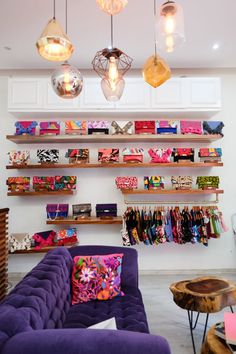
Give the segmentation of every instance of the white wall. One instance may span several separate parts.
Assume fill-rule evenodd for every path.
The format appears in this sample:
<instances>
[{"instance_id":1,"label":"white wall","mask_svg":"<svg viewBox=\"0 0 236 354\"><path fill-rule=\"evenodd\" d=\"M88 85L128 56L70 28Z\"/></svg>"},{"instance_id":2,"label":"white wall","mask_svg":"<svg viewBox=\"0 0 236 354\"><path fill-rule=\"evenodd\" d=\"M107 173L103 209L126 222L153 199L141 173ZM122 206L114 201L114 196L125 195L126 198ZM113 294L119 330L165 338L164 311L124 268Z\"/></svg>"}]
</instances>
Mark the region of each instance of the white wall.
<instances>
[{"instance_id":1,"label":"white wall","mask_svg":"<svg viewBox=\"0 0 236 354\"><path fill-rule=\"evenodd\" d=\"M4 168L8 161L7 152L12 149L30 149L34 157L39 146L35 145L26 146L13 144L5 139L6 134L14 134L15 118L7 113L7 73L1 73L0 80L0 129L1 133L0 144L1 157L0 162L1 177L2 185L0 189L0 207L10 207L10 219L9 232L28 232L32 234L37 231L41 231L51 229L45 223L46 218L45 207L47 203L54 203L65 202L71 205L77 203L92 202L93 212L96 203L106 203L113 202L118 203L120 214L124 209L122 194L115 188L114 180L117 175L137 175L141 181L144 175L161 174L170 177L174 173L190 174L194 176L207 174L212 175L219 175L221 179L221 187L225 190L225 194L220 197L220 207L224 214L226 222L230 230L219 239L211 239L208 246L188 244L184 245L168 244L157 246L136 246L139 253L140 270L174 270L236 268L236 254L235 237L232 232L231 221L231 215L236 212L236 186L235 182L236 168L235 162L236 140L236 109L235 100L236 70L219 71L211 70L182 70L174 72L178 75L220 76L222 80L223 110L211 119L218 120L223 120L225 124L224 132L226 137L218 143L210 145L214 147L222 146L224 155L224 168L187 170L167 169L156 170L152 169L80 169L40 171L41 175L74 174L78 176L78 190L75 196L69 196L64 198L52 197L27 197L7 197L7 188L5 184L7 177L21 175L32 176L39 172L35 170L22 173L16 170L8 171ZM92 244L121 245L120 226L98 226L85 225L77 227L81 245ZM9 255L9 272L27 272L38 262L42 255L34 255ZM98 144L89 145L93 160L95 163L97 147L104 147ZM62 157L68 146L61 144L59 147ZM138 144L146 148L150 146L147 144ZM54 146L45 144L45 148L51 148ZM116 144L116 147L122 148L122 145ZM193 146L193 144L185 144L185 146ZM175 143L172 147L181 145ZM75 143L70 145L75 148Z\"/></svg>"}]
</instances>

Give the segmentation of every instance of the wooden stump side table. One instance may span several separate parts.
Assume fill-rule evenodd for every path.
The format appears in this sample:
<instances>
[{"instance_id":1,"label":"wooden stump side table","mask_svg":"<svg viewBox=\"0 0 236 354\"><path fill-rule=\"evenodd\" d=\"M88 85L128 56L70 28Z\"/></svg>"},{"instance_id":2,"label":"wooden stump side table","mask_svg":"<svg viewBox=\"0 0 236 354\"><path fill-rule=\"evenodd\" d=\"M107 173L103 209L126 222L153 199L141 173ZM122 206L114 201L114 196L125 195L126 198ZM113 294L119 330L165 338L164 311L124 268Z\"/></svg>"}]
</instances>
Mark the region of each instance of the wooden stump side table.
<instances>
[{"instance_id":1,"label":"wooden stump side table","mask_svg":"<svg viewBox=\"0 0 236 354\"><path fill-rule=\"evenodd\" d=\"M197 278L190 280L186 280L175 283L170 286L170 289L173 294L174 302L180 307L187 310L189 323L190 331L194 354L196 354L195 344L193 335L193 331L196 327L200 313L206 313L206 318L202 342L204 341L207 327L209 314L212 313L221 311L224 307L229 307L233 313L232 305L236 305L236 284L225 279L211 276L207 276L205 277ZM194 319L194 312L197 312L196 319Z\"/></svg>"},{"instance_id":2,"label":"wooden stump side table","mask_svg":"<svg viewBox=\"0 0 236 354\"><path fill-rule=\"evenodd\" d=\"M215 326L211 327L207 334L204 342L202 347L201 354L232 354L231 350L227 347L227 345L224 340L220 338L214 334Z\"/></svg>"}]
</instances>

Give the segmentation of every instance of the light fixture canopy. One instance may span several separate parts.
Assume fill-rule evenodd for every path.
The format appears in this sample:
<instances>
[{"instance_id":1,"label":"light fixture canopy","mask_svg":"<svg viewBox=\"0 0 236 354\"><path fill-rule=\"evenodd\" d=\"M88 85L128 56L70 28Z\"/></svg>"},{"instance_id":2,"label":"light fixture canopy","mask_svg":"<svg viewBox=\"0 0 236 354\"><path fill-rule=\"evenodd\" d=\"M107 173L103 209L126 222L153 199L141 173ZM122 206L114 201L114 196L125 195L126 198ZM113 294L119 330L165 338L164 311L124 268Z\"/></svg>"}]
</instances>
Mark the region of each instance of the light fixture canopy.
<instances>
[{"instance_id":1,"label":"light fixture canopy","mask_svg":"<svg viewBox=\"0 0 236 354\"><path fill-rule=\"evenodd\" d=\"M184 15L182 7L174 1L168 1L161 5L160 10L157 14L156 25L157 40L157 44L158 48L164 50L168 52L173 52L176 48L180 46L185 42L184 19Z\"/></svg>"},{"instance_id":2,"label":"light fixture canopy","mask_svg":"<svg viewBox=\"0 0 236 354\"><path fill-rule=\"evenodd\" d=\"M80 72L77 68L70 65L69 63L65 62L60 66L52 73L51 80L52 87L56 94L62 98L67 99L72 99L76 97L81 93L83 86L83 80L82 76Z\"/></svg>"},{"instance_id":3,"label":"light fixture canopy","mask_svg":"<svg viewBox=\"0 0 236 354\"><path fill-rule=\"evenodd\" d=\"M150 57L149 57L145 63L142 71L144 80L153 87L156 88L161 85L171 77L171 71L167 63L158 55L154 55Z\"/></svg>"},{"instance_id":4,"label":"light fixture canopy","mask_svg":"<svg viewBox=\"0 0 236 354\"><path fill-rule=\"evenodd\" d=\"M102 10L108 14L110 15L114 15L120 13L128 3L128 0L96 0L97 3L101 10Z\"/></svg>"},{"instance_id":5,"label":"light fixture canopy","mask_svg":"<svg viewBox=\"0 0 236 354\"><path fill-rule=\"evenodd\" d=\"M116 82L114 86L111 86L110 82L108 79L104 78L101 81L101 87L104 95L107 101L113 102L118 101L121 97L123 93L125 85L125 80L122 78L118 79Z\"/></svg>"}]
</instances>

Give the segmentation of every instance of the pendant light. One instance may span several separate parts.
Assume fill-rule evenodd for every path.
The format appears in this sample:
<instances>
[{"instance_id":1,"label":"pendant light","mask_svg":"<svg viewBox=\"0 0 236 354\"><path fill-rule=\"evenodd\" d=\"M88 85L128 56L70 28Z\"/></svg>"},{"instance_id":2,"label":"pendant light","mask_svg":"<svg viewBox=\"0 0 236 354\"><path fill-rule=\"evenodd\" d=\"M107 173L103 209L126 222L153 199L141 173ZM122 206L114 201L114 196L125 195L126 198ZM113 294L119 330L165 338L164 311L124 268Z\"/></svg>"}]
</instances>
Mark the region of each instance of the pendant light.
<instances>
[{"instance_id":1,"label":"pendant light","mask_svg":"<svg viewBox=\"0 0 236 354\"><path fill-rule=\"evenodd\" d=\"M183 10L181 6L175 2L170 0L161 5L159 13L157 15L157 19L156 26L158 47L165 50L170 53L174 51L177 47L181 45L185 42L184 19L184 15Z\"/></svg>"},{"instance_id":2,"label":"pendant light","mask_svg":"<svg viewBox=\"0 0 236 354\"><path fill-rule=\"evenodd\" d=\"M64 32L61 26L55 17L55 0L53 0L53 17L48 23L42 33L40 37L36 43L36 46L40 55L44 58L50 61L65 61L69 59L73 52L74 48L72 44L67 36Z\"/></svg>"},{"instance_id":3,"label":"pendant light","mask_svg":"<svg viewBox=\"0 0 236 354\"><path fill-rule=\"evenodd\" d=\"M114 15L120 13L128 3L128 0L96 0L97 3L101 10L102 10L110 15Z\"/></svg>"},{"instance_id":4,"label":"pendant light","mask_svg":"<svg viewBox=\"0 0 236 354\"><path fill-rule=\"evenodd\" d=\"M154 31L154 44L155 54L148 58L144 65L142 73L143 75L144 80L153 87L156 88L162 84L166 81L171 77L171 71L168 65L157 53L156 31ZM154 18L156 15L156 0L154 0Z\"/></svg>"},{"instance_id":5,"label":"pendant light","mask_svg":"<svg viewBox=\"0 0 236 354\"><path fill-rule=\"evenodd\" d=\"M124 89L125 83L123 77L126 72L130 69L133 59L119 49L113 47L113 17L111 14L111 47L102 50L97 52L92 62L93 68L96 73L102 78L101 87L105 96L108 101L115 101L119 100L122 95Z\"/></svg>"},{"instance_id":6,"label":"pendant light","mask_svg":"<svg viewBox=\"0 0 236 354\"><path fill-rule=\"evenodd\" d=\"M62 98L67 99L72 99L76 97L81 93L83 85L83 78L80 72L77 68L72 66L66 61L52 73L51 80L52 87L56 94ZM67 32L67 0L65 0L65 4L66 34Z\"/></svg>"}]
</instances>

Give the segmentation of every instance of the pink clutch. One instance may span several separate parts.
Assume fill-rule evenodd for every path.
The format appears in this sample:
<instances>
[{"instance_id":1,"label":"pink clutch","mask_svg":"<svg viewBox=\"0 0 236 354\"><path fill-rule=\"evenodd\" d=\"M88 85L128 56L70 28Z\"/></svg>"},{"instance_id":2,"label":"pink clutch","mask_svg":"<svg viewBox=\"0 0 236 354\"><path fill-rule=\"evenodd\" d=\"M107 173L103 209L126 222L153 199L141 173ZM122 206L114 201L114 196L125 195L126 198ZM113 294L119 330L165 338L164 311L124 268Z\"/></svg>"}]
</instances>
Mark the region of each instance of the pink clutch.
<instances>
[{"instance_id":1,"label":"pink clutch","mask_svg":"<svg viewBox=\"0 0 236 354\"><path fill-rule=\"evenodd\" d=\"M148 151L149 154L151 158L151 163L170 163L171 161L172 149L168 148L169 149L150 148Z\"/></svg>"},{"instance_id":2,"label":"pink clutch","mask_svg":"<svg viewBox=\"0 0 236 354\"><path fill-rule=\"evenodd\" d=\"M98 152L98 162L105 163L119 162L119 149L109 149L103 148L105 149L99 149Z\"/></svg>"},{"instance_id":3,"label":"pink clutch","mask_svg":"<svg viewBox=\"0 0 236 354\"><path fill-rule=\"evenodd\" d=\"M202 122L200 121L180 121L180 126L181 134L199 134L199 135L203 134L202 126Z\"/></svg>"},{"instance_id":4,"label":"pink clutch","mask_svg":"<svg viewBox=\"0 0 236 354\"><path fill-rule=\"evenodd\" d=\"M123 162L130 163L142 163L143 161L143 155L144 151L143 148L124 148L122 153L123 155Z\"/></svg>"},{"instance_id":5,"label":"pink clutch","mask_svg":"<svg viewBox=\"0 0 236 354\"><path fill-rule=\"evenodd\" d=\"M40 125L40 135L59 135L60 133L60 122L41 122Z\"/></svg>"},{"instance_id":6,"label":"pink clutch","mask_svg":"<svg viewBox=\"0 0 236 354\"><path fill-rule=\"evenodd\" d=\"M137 177L117 177L115 180L116 185L118 189L137 189L138 185L138 181Z\"/></svg>"}]
</instances>

